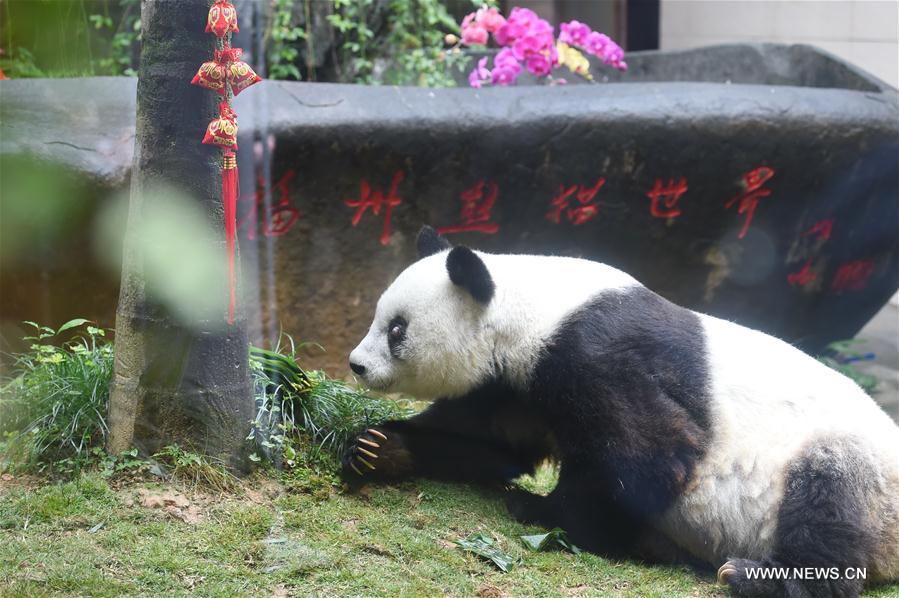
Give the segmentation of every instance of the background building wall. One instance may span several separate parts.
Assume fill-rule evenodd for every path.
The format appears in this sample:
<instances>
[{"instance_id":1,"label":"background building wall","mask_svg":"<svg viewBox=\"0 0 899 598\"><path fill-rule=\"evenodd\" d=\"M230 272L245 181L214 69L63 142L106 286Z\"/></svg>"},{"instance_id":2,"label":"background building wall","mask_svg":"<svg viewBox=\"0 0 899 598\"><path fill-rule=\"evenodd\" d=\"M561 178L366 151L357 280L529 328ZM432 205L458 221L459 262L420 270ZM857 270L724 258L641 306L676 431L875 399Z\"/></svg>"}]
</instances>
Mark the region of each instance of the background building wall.
<instances>
[{"instance_id":1,"label":"background building wall","mask_svg":"<svg viewBox=\"0 0 899 598\"><path fill-rule=\"evenodd\" d=\"M861 67L895 87L899 87L899 3L895 0L673 0L661 0L660 47L664 50L743 41L810 44L819 47Z\"/></svg>"}]
</instances>

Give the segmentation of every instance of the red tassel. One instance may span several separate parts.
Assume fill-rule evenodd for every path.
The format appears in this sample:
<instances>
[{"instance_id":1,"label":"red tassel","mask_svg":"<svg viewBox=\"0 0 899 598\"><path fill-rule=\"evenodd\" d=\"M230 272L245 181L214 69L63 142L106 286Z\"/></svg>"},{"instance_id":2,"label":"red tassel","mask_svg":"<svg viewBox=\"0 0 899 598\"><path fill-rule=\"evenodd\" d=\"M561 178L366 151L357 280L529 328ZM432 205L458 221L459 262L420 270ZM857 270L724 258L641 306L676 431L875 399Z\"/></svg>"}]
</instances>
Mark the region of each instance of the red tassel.
<instances>
[{"instance_id":1,"label":"red tassel","mask_svg":"<svg viewBox=\"0 0 899 598\"><path fill-rule=\"evenodd\" d=\"M238 172L235 153L227 149L224 153L224 160L222 172L222 192L224 212L224 225L228 257L229 302L228 321L229 325L233 324L236 302L236 282L235 259L237 198L239 194Z\"/></svg>"}]
</instances>

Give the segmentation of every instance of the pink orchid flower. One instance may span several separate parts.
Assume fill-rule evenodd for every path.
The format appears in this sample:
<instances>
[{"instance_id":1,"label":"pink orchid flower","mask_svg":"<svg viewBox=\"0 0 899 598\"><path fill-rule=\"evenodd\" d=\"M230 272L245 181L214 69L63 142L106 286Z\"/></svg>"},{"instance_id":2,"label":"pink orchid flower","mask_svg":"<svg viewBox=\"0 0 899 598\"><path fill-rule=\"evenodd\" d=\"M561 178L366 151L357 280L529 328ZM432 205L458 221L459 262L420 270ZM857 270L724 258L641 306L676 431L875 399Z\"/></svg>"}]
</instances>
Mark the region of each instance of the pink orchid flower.
<instances>
[{"instance_id":1,"label":"pink orchid flower","mask_svg":"<svg viewBox=\"0 0 899 598\"><path fill-rule=\"evenodd\" d=\"M497 8L493 7L483 7L477 11L475 20L490 33L494 33L506 23L506 19L500 14Z\"/></svg>"},{"instance_id":2,"label":"pink orchid flower","mask_svg":"<svg viewBox=\"0 0 899 598\"><path fill-rule=\"evenodd\" d=\"M471 87L480 88L483 82L490 81L492 80L491 75L491 71L486 68L486 65L488 61L488 57L483 57L478 61L476 69L471 72L469 76L469 83Z\"/></svg>"},{"instance_id":3,"label":"pink orchid flower","mask_svg":"<svg viewBox=\"0 0 899 598\"><path fill-rule=\"evenodd\" d=\"M494 67L491 74L491 80L494 85L510 85L517 79L522 69L521 65L509 48L505 48L498 53L494 59Z\"/></svg>"},{"instance_id":4,"label":"pink orchid flower","mask_svg":"<svg viewBox=\"0 0 899 598\"><path fill-rule=\"evenodd\" d=\"M575 20L573 20L568 23L561 23L560 30L559 41L571 45L575 45L584 47L590 34L593 33L590 27L585 24Z\"/></svg>"},{"instance_id":5,"label":"pink orchid flower","mask_svg":"<svg viewBox=\"0 0 899 598\"><path fill-rule=\"evenodd\" d=\"M467 45L485 45L488 40L488 34L487 30L475 22L462 30L462 42Z\"/></svg>"}]
</instances>

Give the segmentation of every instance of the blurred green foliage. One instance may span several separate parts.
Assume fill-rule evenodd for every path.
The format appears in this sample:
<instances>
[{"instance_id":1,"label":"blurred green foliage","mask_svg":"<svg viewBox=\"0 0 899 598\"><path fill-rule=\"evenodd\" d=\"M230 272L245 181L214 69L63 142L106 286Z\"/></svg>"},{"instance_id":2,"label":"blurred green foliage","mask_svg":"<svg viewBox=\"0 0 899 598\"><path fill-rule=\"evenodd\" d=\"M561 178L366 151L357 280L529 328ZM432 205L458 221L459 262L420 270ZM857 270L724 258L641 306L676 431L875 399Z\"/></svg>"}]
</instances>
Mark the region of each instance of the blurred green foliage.
<instances>
[{"instance_id":1,"label":"blurred green foliage","mask_svg":"<svg viewBox=\"0 0 899 598\"><path fill-rule=\"evenodd\" d=\"M466 66L469 58L458 50L445 49L444 38L447 33L458 34L461 14L485 4L496 5L493 0L328 0L327 20L337 44L333 51L334 69L326 78L351 83L407 85L438 87L454 85L453 72ZM8 78L136 75L140 50L140 0L3 0L0 5L0 67ZM317 35L312 29L315 13L322 15L314 0L259 0L266 16L265 47L268 79L319 80L311 57L316 54L314 46Z\"/></svg>"},{"instance_id":2,"label":"blurred green foliage","mask_svg":"<svg viewBox=\"0 0 899 598\"><path fill-rule=\"evenodd\" d=\"M368 19L374 0L335 0L334 13L327 18L340 34L338 66L342 81L369 84L414 85L428 87L440 87L455 86L451 71L465 67L469 57L459 52L444 50L444 37L448 34L460 34L459 24L448 10L444 0L392 0L387 4L386 31L376 33L371 27ZM472 8L482 5L483 0L472 0Z\"/></svg>"},{"instance_id":3,"label":"blurred green foliage","mask_svg":"<svg viewBox=\"0 0 899 598\"><path fill-rule=\"evenodd\" d=\"M2 18L0 28L0 67L8 78L45 77L67 77L136 74L140 34L140 0L4 0L0 5Z\"/></svg>"},{"instance_id":4,"label":"blurred green foliage","mask_svg":"<svg viewBox=\"0 0 899 598\"><path fill-rule=\"evenodd\" d=\"M60 238L64 238L73 228L83 224L93 205L84 181L74 172L59 165L29 156L18 156L6 154L0 157L0 230L0 270L6 269L15 263L24 264L40 262L44 255L54 251Z\"/></svg>"}]
</instances>

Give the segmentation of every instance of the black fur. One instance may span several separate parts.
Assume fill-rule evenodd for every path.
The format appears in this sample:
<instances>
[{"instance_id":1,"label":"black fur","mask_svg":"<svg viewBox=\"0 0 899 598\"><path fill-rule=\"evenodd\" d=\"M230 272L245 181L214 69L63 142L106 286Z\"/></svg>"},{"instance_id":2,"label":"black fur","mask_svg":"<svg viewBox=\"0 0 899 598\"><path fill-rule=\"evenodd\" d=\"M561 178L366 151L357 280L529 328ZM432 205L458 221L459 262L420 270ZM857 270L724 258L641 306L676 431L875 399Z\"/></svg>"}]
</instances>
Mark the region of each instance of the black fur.
<instances>
[{"instance_id":1,"label":"black fur","mask_svg":"<svg viewBox=\"0 0 899 598\"><path fill-rule=\"evenodd\" d=\"M784 497L779 510L775 546L772 556L761 561L738 559L731 560L738 570L727 583L743 596L832 597L854 597L860 595L864 579L848 579L844 574L847 568L870 568L872 555L877 543L875 533L865 525L865 493L870 481L878 478L876 470L863 456L863 451L849 438L827 438L808 446L789 469ZM834 579L800 579L792 576L786 580L770 580L750 579L745 570L771 567L836 569Z\"/></svg>"},{"instance_id":2,"label":"black fur","mask_svg":"<svg viewBox=\"0 0 899 598\"><path fill-rule=\"evenodd\" d=\"M437 400L426 410L410 419L386 422L377 426L376 430L387 436L386 440L368 434L364 439L381 445L376 450L368 444L355 445L344 458L344 478L350 483L393 480L414 476L445 480L497 484L506 483L523 474L533 472L535 465L552 453L552 440L537 413L513 392L497 382L484 386L464 397ZM374 471L362 466L364 475L360 475L349 467L361 447L378 455Z\"/></svg>"},{"instance_id":3,"label":"black fur","mask_svg":"<svg viewBox=\"0 0 899 598\"><path fill-rule=\"evenodd\" d=\"M472 481L506 480L529 470L550 453L562 462L559 484L547 498L514 491L509 498L510 510L520 519L564 528L580 546L609 554L666 558L645 549L647 536L652 534L646 521L666 509L688 484L695 465L703 455L709 436L708 385L704 340L697 316L643 288L606 293L586 304L563 323L534 367L532 388L515 392L502 380L494 380L465 397L440 401L408 422L390 422L378 428L400 436L415 465L403 474ZM466 249L462 259L479 258Z\"/></svg>"},{"instance_id":4,"label":"black fur","mask_svg":"<svg viewBox=\"0 0 899 598\"><path fill-rule=\"evenodd\" d=\"M437 233L437 231L430 226L424 225L420 230L417 237L416 243L419 259L435 254L452 247L451 243L446 239Z\"/></svg>"},{"instance_id":5,"label":"black fur","mask_svg":"<svg viewBox=\"0 0 899 598\"><path fill-rule=\"evenodd\" d=\"M643 287L622 291L607 292L582 307L561 325L533 374L532 400L540 404L557 439L562 468L556 489L531 514L547 526L561 525L583 546L609 554L633 555L641 538L650 532L647 522L667 509L687 486L697 462L702 458L710 435L708 378L704 339L697 315L673 304Z\"/></svg>"},{"instance_id":6,"label":"black fur","mask_svg":"<svg viewBox=\"0 0 899 598\"><path fill-rule=\"evenodd\" d=\"M457 246L450 251L447 257L447 269L451 282L465 289L479 302L483 304L488 304L492 298L495 290L495 285L485 264L472 250L463 246Z\"/></svg>"}]
</instances>

